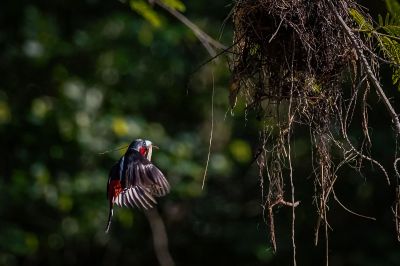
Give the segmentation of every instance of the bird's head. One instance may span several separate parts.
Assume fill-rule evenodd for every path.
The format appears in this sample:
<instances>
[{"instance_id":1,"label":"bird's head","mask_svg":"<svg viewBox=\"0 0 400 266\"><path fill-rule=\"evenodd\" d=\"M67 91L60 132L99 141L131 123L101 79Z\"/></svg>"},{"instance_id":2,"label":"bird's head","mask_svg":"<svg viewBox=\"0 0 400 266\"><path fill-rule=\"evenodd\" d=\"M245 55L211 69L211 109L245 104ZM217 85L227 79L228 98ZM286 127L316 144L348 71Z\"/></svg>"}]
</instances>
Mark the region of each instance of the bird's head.
<instances>
[{"instance_id":1,"label":"bird's head","mask_svg":"<svg viewBox=\"0 0 400 266\"><path fill-rule=\"evenodd\" d=\"M153 145L151 141L150 140L136 139L129 145L128 150L135 150L139 152L142 156L146 157L149 161L151 160L152 152L152 148L158 148L157 146Z\"/></svg>"}]
</instances>

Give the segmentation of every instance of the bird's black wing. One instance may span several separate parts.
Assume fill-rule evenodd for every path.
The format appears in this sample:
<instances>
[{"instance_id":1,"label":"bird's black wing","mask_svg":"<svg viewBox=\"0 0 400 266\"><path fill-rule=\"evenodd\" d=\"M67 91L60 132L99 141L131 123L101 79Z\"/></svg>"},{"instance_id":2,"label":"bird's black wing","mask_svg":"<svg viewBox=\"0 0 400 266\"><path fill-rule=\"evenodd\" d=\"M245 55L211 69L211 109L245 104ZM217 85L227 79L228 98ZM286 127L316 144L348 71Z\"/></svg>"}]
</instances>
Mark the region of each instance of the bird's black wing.
<instances>
[{"instance_id":1,"label":"bird's black wing","mask_svg":"<svg viewBox=\"0 0 400 266\"><path fill-rule=\"evenodd\" d=\"M155 199L151 195L149 190L140 186L136 185L128 188L125 188L121 193L120 192L116 198L114 203L122 207L122 206L131 207L136 207L140 209L147 209L152 208L157 204Z\"/></svg>"},{"instance_id":2,"label":"bird's black wing","mask_svg":"<svg viewBox=\"0 0 400 266\"><path fill-rule=\"evenodd\" d=\"M158 197L166 195L170 190L170 186L163 173L152 163L146 158L136 151L133 151L125 157L126 161L124 167L123 176L125 180L123 181L124 185L128 188L137 185L142 187L149 191L154 196Z\"/></svg>"}]
</instances>

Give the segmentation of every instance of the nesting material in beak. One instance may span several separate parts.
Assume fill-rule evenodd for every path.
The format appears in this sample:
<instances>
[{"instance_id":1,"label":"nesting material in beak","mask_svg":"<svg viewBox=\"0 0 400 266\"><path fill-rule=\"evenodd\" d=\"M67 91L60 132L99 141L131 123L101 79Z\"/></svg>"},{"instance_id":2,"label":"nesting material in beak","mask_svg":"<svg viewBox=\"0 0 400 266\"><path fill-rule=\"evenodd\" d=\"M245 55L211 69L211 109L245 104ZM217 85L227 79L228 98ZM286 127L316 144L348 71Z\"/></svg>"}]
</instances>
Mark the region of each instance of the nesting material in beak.
<instances>
[{"instance_id":1,"label":"nesting material in beak","mask_svg":"<svg viewBox=\"0 0 400 266\"><path fill-rule=\"evenodd\" d=\"M147 156L146 156L149 161L151 161L152 151L153 145L149 145L151 146L148 146Z\"/></svg>"},{"instance_id":2,"label":"nesting material in beak","mask_svg":"<svg viewBox=\"0 0 400 266\"><path fill-rule=\"evenodd\" d=\"M158 149L159 149L159 147L154 145L153 144L151 141L147 140L145 140L147 149L148 149L147 151L146 158L150 161L151 161L152 151L153 148Z\"/></svg>"}]
</instances>

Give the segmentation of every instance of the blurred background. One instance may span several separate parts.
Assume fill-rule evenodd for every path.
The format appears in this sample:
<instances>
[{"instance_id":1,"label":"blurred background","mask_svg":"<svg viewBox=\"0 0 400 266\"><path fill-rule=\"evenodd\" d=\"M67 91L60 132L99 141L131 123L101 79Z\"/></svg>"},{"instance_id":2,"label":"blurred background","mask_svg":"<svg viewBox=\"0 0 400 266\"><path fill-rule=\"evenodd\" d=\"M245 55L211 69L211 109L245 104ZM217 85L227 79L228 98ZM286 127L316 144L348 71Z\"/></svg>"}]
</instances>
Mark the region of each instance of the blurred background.
<instances>
[{"instance_id":1,"label":"blurred background","mask_svg":"<svg viewBox=\"0 0 400 266\"><path fill-rule=\"evenodd\" d=\"M256 164L252 164L253 151L257 146L260 125L254 114L245 112L241 101L232 115L228 110L228 87L230 74L226 58L222 57L217 63L197 68L210 57L191 31L168 14L157 8L145 20L125 1L74 0L68 1L20 0L0 2L0 265L158 265L152 242L151 229L145 215L137 210L116 208L112 227L109 234L104 233L108 212L106 189L108 171L125 150L103 154L99 153L128 144L134 139L140 137L152 140L160 149L153 153L153 161L166 175L172 186L172 192L159 202L158 210L165 223L169 239L169 248L176 265L291 265L291 208L276 209L276 222L278 253L273 255L263 214L260 183ZM331 265L400 265L400 254L390 207L394 200L394 191L389 189L380 171L366 162L361 175L349 167L341 171L336 191L337 196L351 209L366 215L377 217L376 222L353 216L332 201L329 208ZM296 199L302 202L296 210L296 231L298 263L302 265L321 265L324 261L324 244L313 246L314 229L317 219L316 208L313 204L314 187L309 137L306 130L300 128L294 140L293 152L295 173ZM230 19L224 22L233 6L233 1L184 1L183 13L208 33L226 45L232 42L232 27ZM395 145L389 117L378 100L372 94L370 118L373 142L371 153L390 170L394 157ZM213 85L215 89L214 102L214 135L205 189L201 188L207 157L211 123L211 99ZM390 97L399 102L399 93L391 84L389 67L382 69L382 80ZM361 1L375 17L386 12L384 1ZM353 141L360 141L361 131L356 127L352 132Z\"/></svg>"}]
</instances>

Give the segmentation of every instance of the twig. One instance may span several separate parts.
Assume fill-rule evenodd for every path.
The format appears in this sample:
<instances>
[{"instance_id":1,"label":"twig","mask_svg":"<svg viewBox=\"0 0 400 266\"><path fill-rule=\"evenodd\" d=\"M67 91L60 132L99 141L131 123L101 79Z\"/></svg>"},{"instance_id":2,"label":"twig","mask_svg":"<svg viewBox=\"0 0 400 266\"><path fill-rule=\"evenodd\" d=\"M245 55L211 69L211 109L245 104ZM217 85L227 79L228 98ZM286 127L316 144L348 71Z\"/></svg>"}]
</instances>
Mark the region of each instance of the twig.
<instances>
[{"instance_id":1,"label":"twig","mask_svg":"<svg viewBox=\"0 0 400 266\"><path fill-rule=\"evenodd\" d=\"M350 150L348 151L352 151L354 152L360 157L374 164L379 167L384 174L387 182L390 187L391 184L388 173L387 172L385 169L379 162L372 158L368 156L357 150L351 142L347 134L347 132L345 128L345 122L343 122L343 119L339 116L340 123L341 129L344 139L350 147Z\"/></svg>"},{"instance_id":2,"label":"twig","mask_svg":"<svg viewBox=\"0 0 400 266\"><path fill-rule=\"evenodd\" d=\"M280 198L271 204L268 204L268 202L265 203L269 205L268 207L270 224L270 237L274 252L278 251L277 250L275 233L274 218L273 212L273 208L277 205L283 205L288 206L293 208L297 207L300 203L300 201L293 202L287 201L286 201L282 198Z\"/></svg>"},{"instance_id":3,"label":"twig","mask_svg":"<svg viewBox=\"0 0 400 266\"><path fill-rule=\"evenodd\" d=\"M175 17L190 29L196 36L201 42L211 56L215 56L216 52L213 48L225 50L226 46L222 44L208 35L181 13L165 4L162 1L158 0L149 0L150 4L154 3L161 7Z\"/></svg>"},{"instance_id":4,"label":"twig","mask_svg":"<svg viewBox=\"0 0 400 266\"><path fill-rule=\"evenodd\" d=\"M398 159L397 157L395 161L394 162L394 167L397 178L400 179L400 173L398 169L399 169L397 165L400 161L400 156Z\"/></svg>"},{"instance_id":5,"label":"twig","mask_svg":"<svg viewBox=\"0 0 400 266\"><path fill-rule=\"evenodd\" d=\"M348 212L356 216L371 220L376 221L376 218L368 216L363 215L355 212L349 209L340 202L335 193L333 189L332 191L334 198L341 207Z\"/></svg>"},{"instance_id":6,"label":"twig","mask_svg":"<svg viewBox=\"0 0 400 266\"><path fill-rule=\"evenodd\" d=\"M353 46L360 58L361 62L364 66L366 70L368 76L370 80L376 89L379 96L382 98L386 108L391 116L396 130L396 134L400 137L400 123L399 118L396 112L383 90L379 82L374 74L371 69L371 67L366 58L360 45L359 41L356 37L352 31L340 15L336 9L334 5L331 0L327 1L336 17L340 23L345 32L348 36L352 42Z\"/></svg>"},{"instance_id":7,"label":"twig","mask_svg":"<svg viewBox=\"0 0 400 266\"><path fill-rule=\"evenodd\" d=\"M274 206L279 205L283 205L291 207L297 207L300 203L300 201L297 201L293 203L290 201L286 201L281 198L277 200L268 207L272 209Z\"/></svg>"},{"instance_id":8,"label":"twig","mask_svg":"<svg viewBox=\"0 0 400 266\"><path fill-rule=\"evenodd\" d=\"M154 249L159 262L160 266L174 266L175 264L173 259L169 251L168 244L168 239L164 223L156 208L147 210L144 212L149 222L152 232Z\"/></svg>"},{"instance_id":9,"label":"twig","mask_svg":"<svg viewBox=\"0 0 400 266\"><path fill-rule=\"evenodd\" d=\"M276 30L271 37L268 42L268 43L272 43L271 42L275 37L277 34L278 33L283 21L283 20L282 18Z\"/></svg>"},{"instance_id":10,"label":"twig","mask_svg":"<svg viewBox=\"0 0 400 266\"><path fill-rule=\"evenodd\" d=\"M128 147L128 145L123 145L125 146L122 146L118 148L113 149L104 151L105 152L98 153L98 155L103 155L107 153L116 151L124 149Z\"/></svg>"},{"instance_id":11,"label":"twig","mask_svg":"<svg viewBox=\"0 0 400 266\"><path fill-rule=\"evenodd\" d=\"M293 82L294 77L293 76L294 51L293 49L291 64L291 87L289 104L288 111L288 126L287 139L288 151L287 156L289 165L289 169L290 173L289 172L291 190L292 216L291 233L293 253L293 266L297 265L296 259L296 255L295 232L295 189L293 179L293 169L291 157L291 146L290 142L291 132L291 126L294 118L294 114L292 114L293 94ZM278 28L269 41L270 43L274 37L277 33L282 23L283 19L282 19L278 27ZM293 41L294 45L295 47L295 41Z\"/></svg>"},{"instance_id":12,"label":"twig","mask_svg":"<svg viewBox=\"0 0 400 266\"><path fill-rule=\"evenodd\" d=\"M373 51L367 47L363 47L363 49L370 53L371 55L383 63L398 67L400 67L400 64L399 64L395 62L393 62L382 57L378 55Z\"/></svg>"},{"instance_id":13,"label":"twig","mask_svg":"<svg viewBox=\"0 0 400 266\"><path fill-rule=\"evenodd\" d=\"M229 52L230 49L236 45L237 45L238 42L236 42L232 44L224 49L223 49L215 55L205 61L198 66L191 72L190 72L189 76L193 75L195 73L204 66L211 62L212 61L216 59L221 55L227 52Z\"/></svg>"},{"instance_id":14,"label":"twig","mask_svg":"<svg viewBox=\"0 0 400 266\"><path fill-rule=\"evenodd\" d=\"M400 200L400 186L398 185L397 184L396 191L396 197L394 207L393 205L392 210L394 217L395 227L397 235L397 239L400 243L400 216L399 218L400 206L399 204ZM398 172L396 168L396 173L398 176ZM396 160L397 161L399 158Z\"/></svg>"},{"instance_id":15,"label":"twig","mask_svg":"<svg viewBox=\"0 0 400 266\"><path fill-rule=\"evenodd\" d=\"M210 132L209 145L207 159L205 170L203 177L202 189L204 189L206 178L209 162L210 158L212 142L213 137L214 123L214 94L215 90L214 81L214 74L212 71L212 88L211 107L211 128Z\"/></svg>"}]
</instances>

